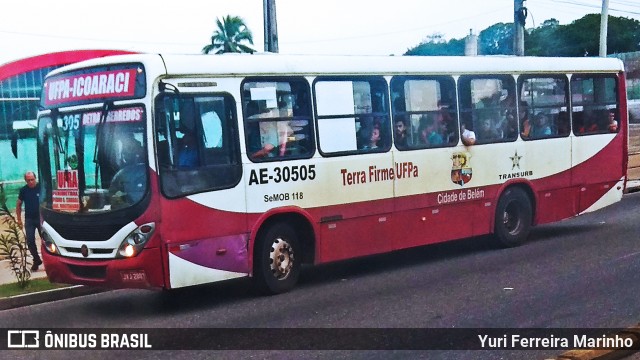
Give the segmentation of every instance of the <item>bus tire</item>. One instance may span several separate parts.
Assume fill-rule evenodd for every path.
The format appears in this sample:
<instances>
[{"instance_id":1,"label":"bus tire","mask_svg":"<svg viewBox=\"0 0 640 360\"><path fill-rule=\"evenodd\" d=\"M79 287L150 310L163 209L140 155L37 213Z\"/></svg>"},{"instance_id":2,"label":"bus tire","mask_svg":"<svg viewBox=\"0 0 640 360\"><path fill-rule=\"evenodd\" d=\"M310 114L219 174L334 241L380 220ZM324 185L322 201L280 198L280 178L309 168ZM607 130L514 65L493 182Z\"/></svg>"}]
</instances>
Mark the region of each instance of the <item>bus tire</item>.
<instances>
[{"instance_id":1,"label":"bus tire","mask_svg":"<svg viewBox=\"0 0 640 360\"><path fill-rule=\"evenodd\" d=\"M498 202L496 210L494 233L494 237L498 245L505 247L514 247L523 244L527 239L531 229L532 223L532 205L529 197L524 190L516 187L512 187L505 190Z\"/></svg>"},{"instance_id":2,"label":"bus tire","mask_svg":"<svg viewBox=\"0 0 640 360\"><path fill-rule=\"evenodd\" d=\"M299 277L302 257L296 233L292 227L285 223L276 223L268 228L257 241L254 251L254 280L259 291L266 294L278 294L291 290L297 282Z\"/></svg>"}]
</instances>

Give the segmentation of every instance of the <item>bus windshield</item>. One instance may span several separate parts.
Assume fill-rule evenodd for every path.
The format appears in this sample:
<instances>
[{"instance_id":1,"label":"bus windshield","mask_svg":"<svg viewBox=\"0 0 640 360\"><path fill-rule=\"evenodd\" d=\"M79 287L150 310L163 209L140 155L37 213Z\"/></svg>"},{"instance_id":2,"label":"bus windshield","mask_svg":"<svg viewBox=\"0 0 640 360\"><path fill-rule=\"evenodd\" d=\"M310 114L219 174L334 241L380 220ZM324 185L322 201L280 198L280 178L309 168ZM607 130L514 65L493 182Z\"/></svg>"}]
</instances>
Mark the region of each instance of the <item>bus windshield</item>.
<instances>
[{"instance_id":1,"label":"bus windshield","mask_svg":"<svg viewBox=\"0 0 640 360\"><path fill-rule=\"evenodd\" d=\"M40 118L38 129L39 158L41 174L42 202L44 207L57 212L84 213L107 212L130 207L141 201L148 190L148 182L145 134L145 110L143 106L131 106L109 109L107 104L102 109L94 108L80 112L62 112L54 111Z\"/></svg>"}]
</instances>

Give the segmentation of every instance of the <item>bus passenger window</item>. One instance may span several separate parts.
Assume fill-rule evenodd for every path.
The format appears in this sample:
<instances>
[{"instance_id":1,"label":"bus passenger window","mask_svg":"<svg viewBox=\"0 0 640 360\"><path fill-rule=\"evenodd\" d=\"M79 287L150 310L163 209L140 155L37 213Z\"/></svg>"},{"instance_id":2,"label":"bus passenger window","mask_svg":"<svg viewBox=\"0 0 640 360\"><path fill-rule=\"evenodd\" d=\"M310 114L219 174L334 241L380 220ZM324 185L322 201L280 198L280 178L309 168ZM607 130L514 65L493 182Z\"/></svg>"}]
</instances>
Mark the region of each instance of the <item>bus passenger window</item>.
<instances>
[{"instance_id":1,"label":"bus passenger window","mask_svg":"<svg viewBox=\"0 0 640 360\"><path fill-rule=\"evenodd\" d=\"M345 78L321 78L313 85L316 99L316 110L318 117L319 147L323 154L339 155L357 152L384 152L389 149L391 142L391 125L389 120L387 86L383 77L363 77Z\"/></svg>"},{"instance_id":2,"label":"bus passenger window","mask_svg":"<svg viewBox=\"0 0 640 360\"><path fill-rule=\"evenodd\" d=\"M417 149L434 147L453 146L458 143L459 134L456 102L455 83L452 77L444 76L434 76L430 77L414 76L410 77L398 76L392 79L391 84L392 108L395 127L394 138L397 149L402 150L410 148Z\"/></svg>"},{"instance_id":3,"label":"bus passenger window","mask_svg":"<svg viewBox=\"0 0 640 360\"><path fill-rule=\"evenodd\" d=\"M601 134L613 132L617 132L617 110L618 106L617 101L617 82L615 77L610 75L574 75L571 80L571 90L573 102L573 131L577 136L596 134Z\"/></svg>"},{"instance_id":4,"label":"bus passenger window","mask_svg":"<svg viewBox=\"0 0 640 360\"><path fill-rule=\"evenodd\" d=\"M235 101L230 95L212 95L204 94L195 96L186 94L176 95L172 94L159 97L157 104L156 133L158 148L158 158L160 169L161 188L164 195L170 198L201 192L227 188L237 183L242 175L235 112Z\"/></svg>"},{"instance_id":5,"label":"bus passenger window","mask_svg":"<svg viewBox=\"0 0 640 360\"><path fill-rule=\"evenodd\" d=\"M299 78L286 78L282 79L270 78L247 78L243 84L242 100L244 112L244 120L247 156L253 161L271 161L275 160L307 158L312 156L314 151L313 132L311 124L311 116L309 88L305 79Z\"/></svg>"},{"instance_id":6,"label":"bus passenger window","mask_svg":"<svg viewBox=\"0 0 640 360\"><path fill-rule=\"evenodd\" d=\"M459 81L462 122L472 123L474 132L477 137L477 143L491 143L512 141L516 140L518 132L518 120L516 102L515 82L513 77L509 75L492 75L490 76L462 76Z\"/></svg>"},{"instance_id":7,"label":"bus passenger window","mask_svg":"<svg viewBox=\"0 0 640 360\"><path fill-rule=\"evenodd\" d=\"M568 103L567 80L565 75L543 76L523 75L518 79L519 97L519 112L521 120L521 135L523 139L530 140L554 137L565 137L569 135L570 129L568 110L569 106Z\"/></svg>"}]
</instances>

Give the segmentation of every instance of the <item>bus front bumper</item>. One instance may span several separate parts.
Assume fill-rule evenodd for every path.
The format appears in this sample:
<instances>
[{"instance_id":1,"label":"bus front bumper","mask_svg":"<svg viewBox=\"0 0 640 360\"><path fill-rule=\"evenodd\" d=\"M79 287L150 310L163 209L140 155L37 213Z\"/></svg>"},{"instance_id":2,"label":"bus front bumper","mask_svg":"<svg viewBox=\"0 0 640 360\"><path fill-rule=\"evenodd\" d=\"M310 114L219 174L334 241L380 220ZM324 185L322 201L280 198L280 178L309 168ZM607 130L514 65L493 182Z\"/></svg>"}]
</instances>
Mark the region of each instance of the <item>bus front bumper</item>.
<instances>
[{"instance_id":1,"label":"bus front bumper","mask_svg":"<svg viewBox=\"0 0 640 360\"><path fill-rule=\"evenodd\" d=\"M146 248L135 257L119 259L101 259L95 260L72 258L53 255L43 251L42 257L47 275L51 282L59 283L76 284L113 288L163 288L164 284L160 248Z\"/></svg>"}]
</instances>

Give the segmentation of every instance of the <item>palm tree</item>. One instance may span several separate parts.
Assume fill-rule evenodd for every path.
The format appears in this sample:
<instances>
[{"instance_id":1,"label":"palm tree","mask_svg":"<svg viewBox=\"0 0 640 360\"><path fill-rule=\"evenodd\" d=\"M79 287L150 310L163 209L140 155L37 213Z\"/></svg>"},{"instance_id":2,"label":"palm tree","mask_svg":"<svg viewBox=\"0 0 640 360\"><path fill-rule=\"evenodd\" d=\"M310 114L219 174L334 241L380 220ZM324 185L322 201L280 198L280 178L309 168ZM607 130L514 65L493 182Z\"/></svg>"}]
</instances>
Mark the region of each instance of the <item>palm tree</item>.
<instances>
[{"instance_id":1,"label":"palm tree","mask_svg":"<svg viewBox=\"0 0 640 360\"><path fill-rule=\"evenodd\" d=\"M253 53L255 50L248 46L240 43L246 41L253 45L253 40L252 33L247 27L242 18L235 16L226 15L228 16L216 20L217 24L217 29L213 34L211 38L211 43L203 47L202 52L207 54L213 51L217 54L232 52L239 53Z\"/></svg>"}]
</instances>

